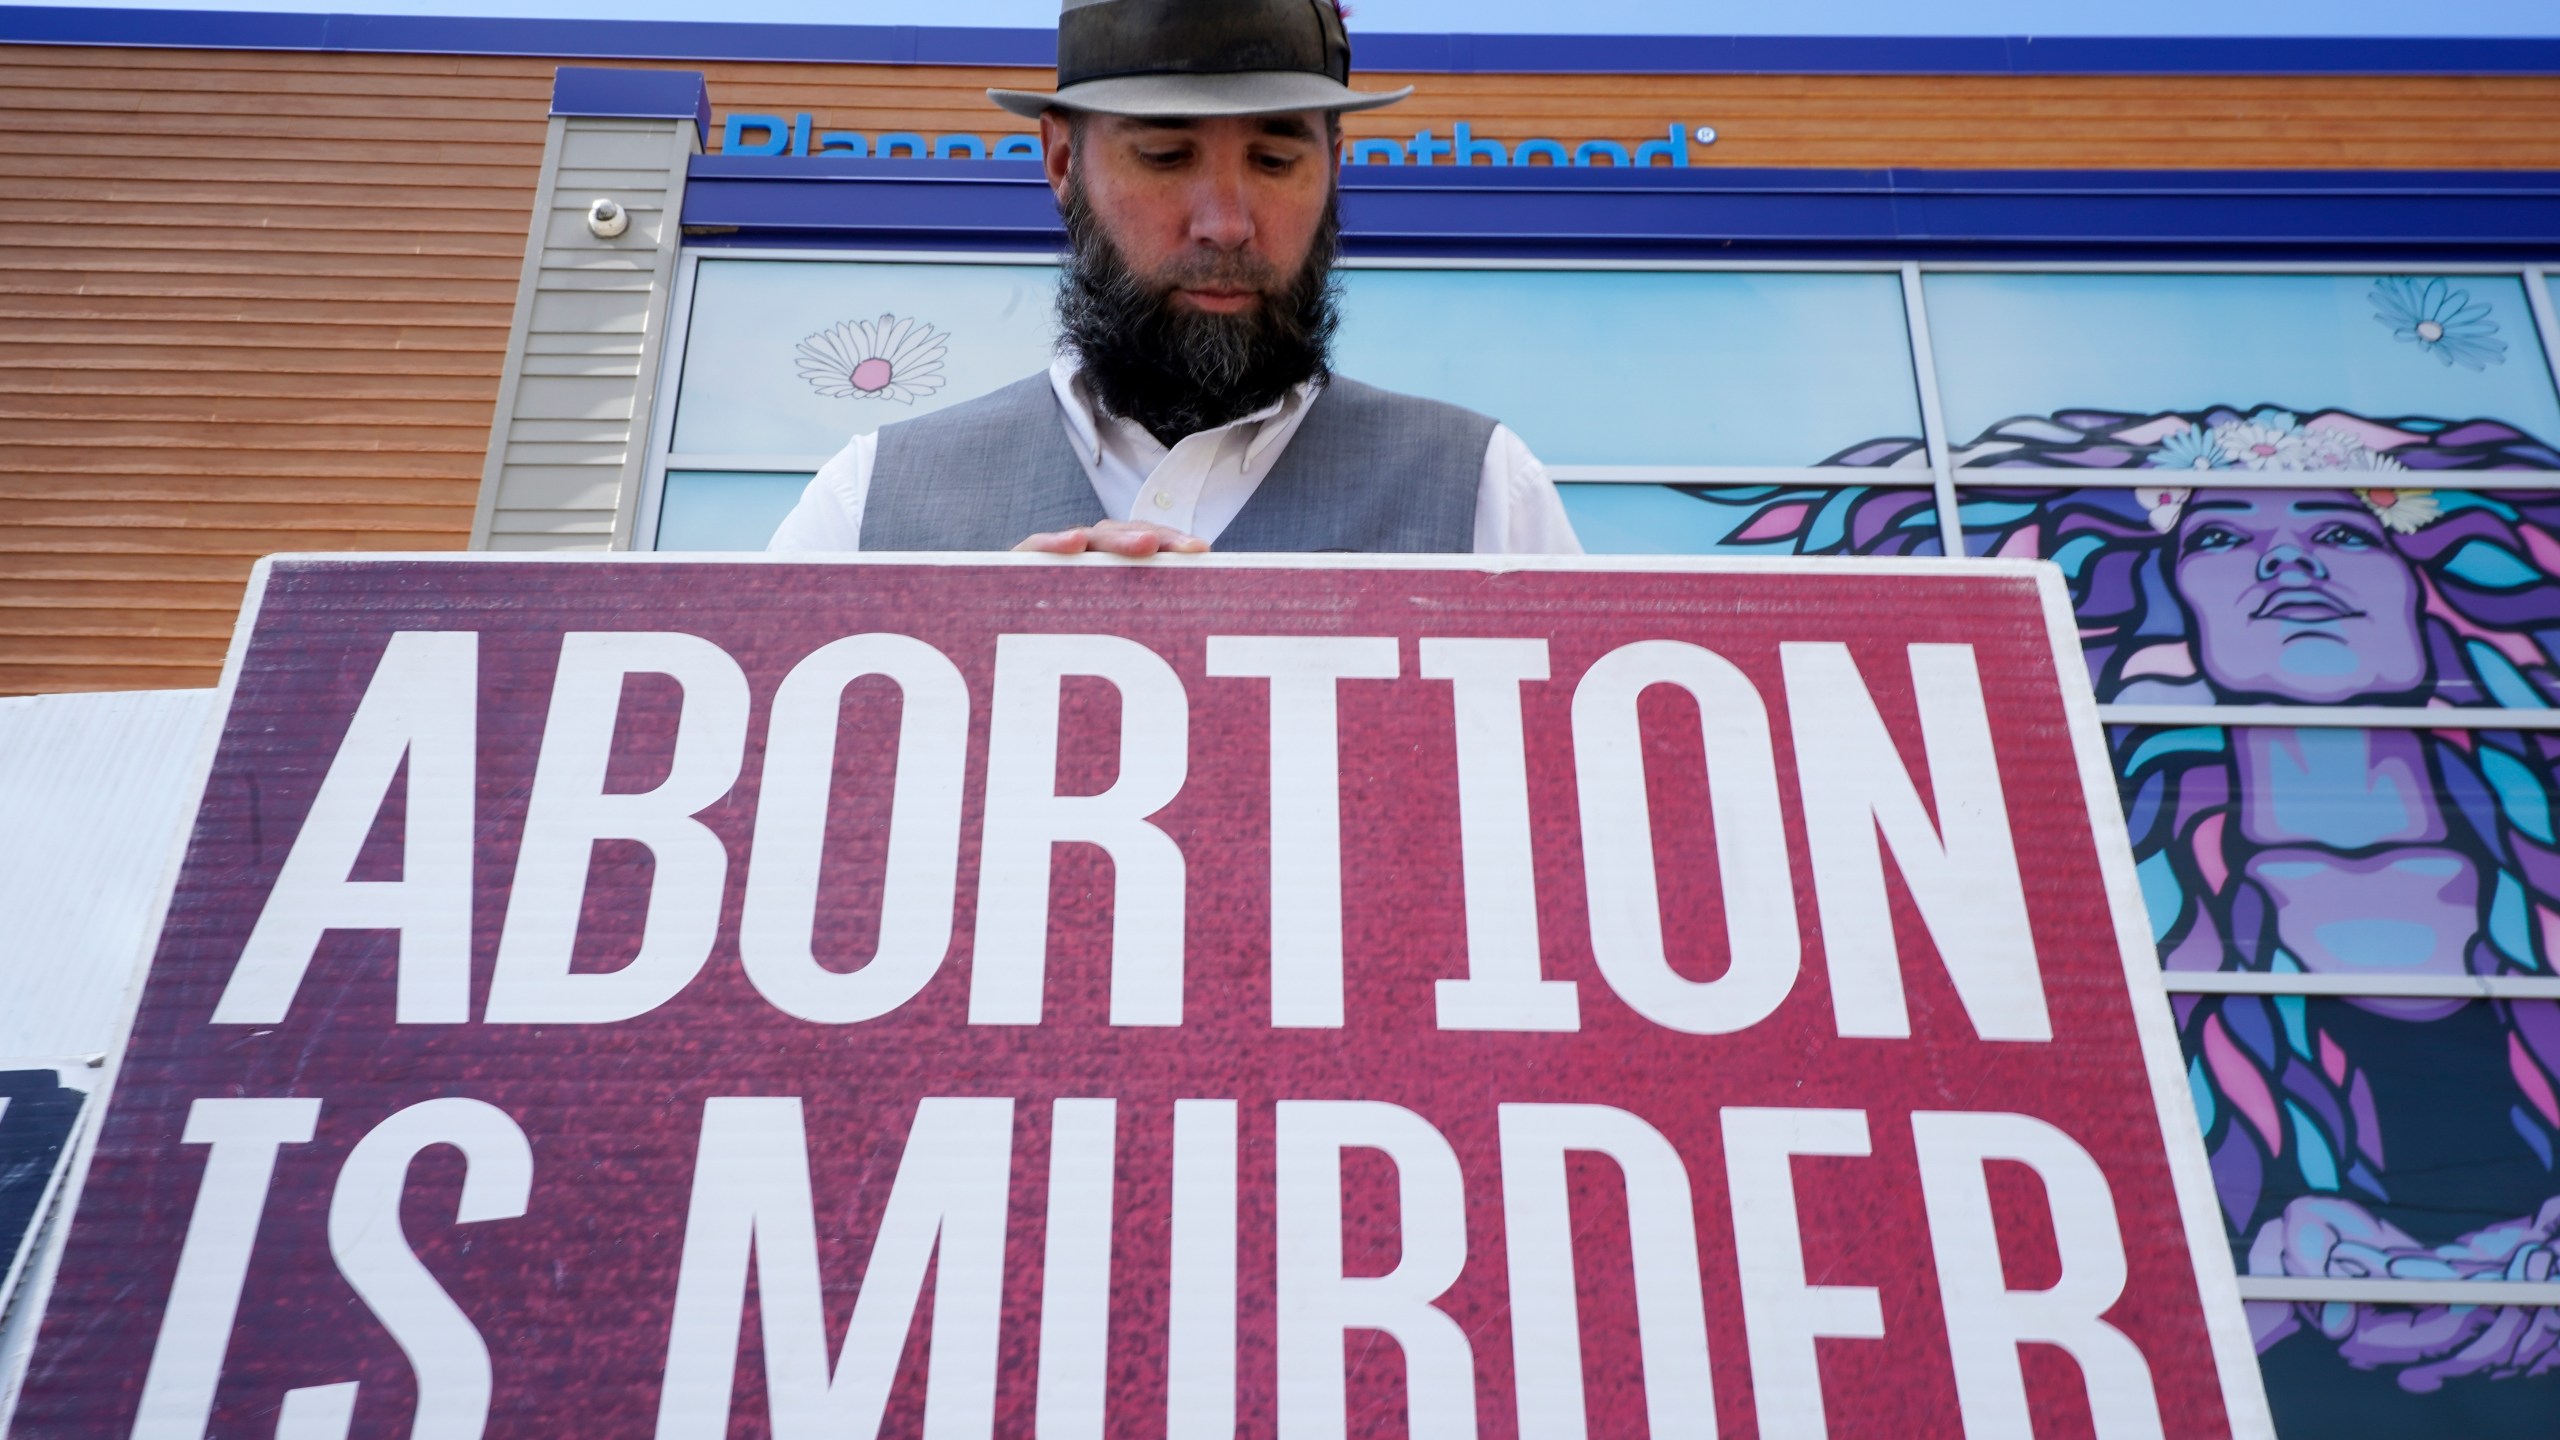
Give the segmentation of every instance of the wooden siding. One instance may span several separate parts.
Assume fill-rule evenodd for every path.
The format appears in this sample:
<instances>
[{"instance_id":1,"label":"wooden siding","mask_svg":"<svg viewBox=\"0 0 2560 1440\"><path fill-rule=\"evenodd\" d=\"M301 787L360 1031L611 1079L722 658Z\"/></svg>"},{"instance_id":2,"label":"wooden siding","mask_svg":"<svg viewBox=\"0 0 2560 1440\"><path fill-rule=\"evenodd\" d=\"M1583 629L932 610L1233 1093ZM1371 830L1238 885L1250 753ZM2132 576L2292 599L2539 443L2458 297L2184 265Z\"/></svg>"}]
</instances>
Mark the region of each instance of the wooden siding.
<instances>
[{"instance_id":1,"label":"wooden siding","mask_svg":"<svg viewBox=\"0 0 2560 1440\"><path fill-rule=\"evenodd\" d=\"M213 681L249 564L276 549L459 549L472 524L545 135L552 59L0 46L0 693L200 685ZM1352 135L1404 137L1465 118L1486 138L1649 139L1672 124L1717 126L1721 143L1692 151L1696 163L1762 166L2560 168L2560 79L2544 77L2202 77L1376 76L1362 84L1420 86L1407 105L1350 119ZM1045 71L720 63L704 65L716 111L811 112L823 128L995 134L1028 128L982 101L984 86L1045 84Z\"/></svg>"},{"instance_id":2,"label":"wooden siding","mask_svg":"<svg viewBox=\"0 0 2560 1440\"><path fill-rule=\"evenodd\" d=\"M0 693L207 685L215 679L250 564L273 550L460 549L470 527L544 138L552 64L523 60L0 47Z\"/></svg>"},{"instance_id":3,"label":"wooden siding","mask_svg":"<svg viewBox=\"0 0 2560 1440\"><path fill-rule=\"evenodd\" d=\"M2560 78L1853 77L1415 77L1416 96L1391 110L1349 117L1348 132L1408 138L1427 125L1445 140L1451 120L1475 120L1477 133L1508 141L1527 135L1631 141L1660 135L1670 122L1716 127L1718 143L1692 149L1693 163L1759 167L2088 168L2560 168Z\"/></svg>"}]
</instances>

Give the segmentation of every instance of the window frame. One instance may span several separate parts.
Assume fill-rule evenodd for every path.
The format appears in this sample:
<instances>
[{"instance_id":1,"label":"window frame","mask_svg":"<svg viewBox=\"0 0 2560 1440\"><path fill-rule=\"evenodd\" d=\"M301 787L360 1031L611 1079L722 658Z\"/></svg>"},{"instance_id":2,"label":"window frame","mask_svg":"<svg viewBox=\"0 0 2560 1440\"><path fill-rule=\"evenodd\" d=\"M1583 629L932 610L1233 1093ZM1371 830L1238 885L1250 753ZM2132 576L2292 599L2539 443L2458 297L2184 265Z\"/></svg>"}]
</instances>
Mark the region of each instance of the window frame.
<instances>
[{"instance_id":1,"label":"window frame","mask_svg":"<svg viewBox=\"0 0 2560 1440\"><path fill-rule=\"evenodd\" d=\"M2051 466L2022 466L1968 473L1953 465L1925 288L1928 274L2206 274L2253 275L2416 273L2513 277L2522 282L2552 389L2560 395L2560 317L2550 285L2560 266L2476 261L2423 265L2326 261L2067 261L1845 260L1398 256L1345 257L1345 269L1895 274L1903 287L1905 333L1929 466L1888 470L1825 466L1549 466L1558 484L1833 485L1933 486L1946 556L1965 555L1959 508L1965 491L2048 487L2064 476L2078 487L2155 485L2158 478L2140 471L2097 471ZM670 469L814 474L831 455L670 453L700 268L705 259L755 261L1055 265L1051 249L878 248L865 246L687 245L680 256L666 342L673 362L661 366L631 548L655 551L666 479ZM2480 491L2560 489L2560 472L2468 472L2460 488ZM2330 482L2319 476L2277 474L2233 483L2232 488L2327 488Z\"/></svg>"}]
</instances>

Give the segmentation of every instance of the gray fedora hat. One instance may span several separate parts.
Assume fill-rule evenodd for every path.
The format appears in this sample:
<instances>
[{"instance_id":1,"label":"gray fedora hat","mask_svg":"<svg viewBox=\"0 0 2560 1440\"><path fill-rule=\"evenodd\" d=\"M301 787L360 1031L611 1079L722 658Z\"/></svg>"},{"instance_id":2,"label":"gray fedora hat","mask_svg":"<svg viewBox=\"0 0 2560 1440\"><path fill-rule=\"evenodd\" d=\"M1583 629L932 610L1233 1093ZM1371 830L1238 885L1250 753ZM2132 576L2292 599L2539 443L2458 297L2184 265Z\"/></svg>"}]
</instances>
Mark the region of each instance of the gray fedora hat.
<instances>
[{"instance_id":1,"label":"gray fedora hat","mask_svg":"<svg viewBox=\"0 0 2560 1440\"><path fill-rule=\"evenodd\" d=\"M1058 88L1051 92L989 89L988 98L1013 113L1034 118L1051 107L1133 117L1195 117L1269 114L1314 109L1342 112L1377 108L1407 97L1411 86L1387 93L1349 89L1349 44L1335 0L1063 0L1058 39Z\"/></svg>"}]
</instances>

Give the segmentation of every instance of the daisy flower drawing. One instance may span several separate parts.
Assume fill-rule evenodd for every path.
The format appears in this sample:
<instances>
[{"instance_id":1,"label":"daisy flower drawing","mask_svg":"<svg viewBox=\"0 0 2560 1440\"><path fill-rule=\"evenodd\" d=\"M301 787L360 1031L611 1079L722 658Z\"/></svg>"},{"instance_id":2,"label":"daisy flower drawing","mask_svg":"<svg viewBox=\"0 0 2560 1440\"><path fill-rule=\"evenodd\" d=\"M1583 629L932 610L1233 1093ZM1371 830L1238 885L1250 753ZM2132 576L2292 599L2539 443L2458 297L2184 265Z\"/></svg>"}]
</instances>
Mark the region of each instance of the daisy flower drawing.
<instances>
[{"instance_id":1,"label":"daisy flower drawing","mask_svg":"<svg viewBox=\"0 0 2560 1440\"><path fill-rule=\"evenodd\" d=\"M2312 439L2306 435L2294 414L2272 409L2262 409L2244 420L2217 425L2211 433L2221 452L2239 468L2255 470L2298 470L2322 468L2311 463Z\"/></svg>"},{"instance_id":2,"label":"daisy flower drawing","mask_svg":"<svg viewBox=\"0 0 2560 1440\"><path fill-rule=\"evenodd\" d=\"M2467 290L2453 289L2443 278L2423 279L2402 276L2381 278L2368 296L2375 307L2375 321L2392 329L2396 340L2413 343L2448 367L2458 364L2475 372L2505 361L2506 344L2494 338L2500 328L2490 319L2491 305L2473 301Z\"/></svg>"},{"instance_id":3,"label":"daisy flower drawing","mask_svg":"<svg viewBox=\"0 0 2560 1440\"><path fill-rule=\"evenodd\" d=\"M2281 471L2406 472L2407 466L2391 456L2369 449L2356 431L2336 423L2305 426L2294 414L2269 407L2243 417L2224 412L2226 418L2209 426L2191 422L2161 435L2143 464L2158 471L2246 469ZM2393 489L2358 491L2388 527L2408 534L2437 516L2439 505L2429 492ZM2139 486L2133 491L2154 529L2164 534L2174 531L2193 490L2180 486Z\"/></svg>"},{"instance_id":4,"label":"daisy flower drawing","mask_svg":"<svg viewBox=\"0 0 2560 1440\"><path fill-rule=\"evenodd\" d=\"M2411 534L2439 518L2442 513L2441 504L2430 490L2358 489L2358 495L2388 530L2403 534Z\"/></svg>"},{"instance_id":5,"label":"daisy flower drawing","mask_svg":"<svg viewBox=\"0 0 2560 1440\"><path fill-rule=\"evenodd\" d=\"M846 320L804 339L797 347L798 371L817 393L830 398L885 399L908 405L944 386L943 363L949 336L920 320L884 315L873 321Z\"/></svg>"},{"instance_id":6,"label":"daisy flower drawing","mask_svg":"<svg viewBox=\"0 0 2560 1440\"><path fill-rule=\"evenodd\" d=\"M2191 423L2183 429L2168 435L2145 462L2153 468L2205 470L2233 468L2235 462L2224 450L2216 433Z\"/></svg>"}]
</instances>

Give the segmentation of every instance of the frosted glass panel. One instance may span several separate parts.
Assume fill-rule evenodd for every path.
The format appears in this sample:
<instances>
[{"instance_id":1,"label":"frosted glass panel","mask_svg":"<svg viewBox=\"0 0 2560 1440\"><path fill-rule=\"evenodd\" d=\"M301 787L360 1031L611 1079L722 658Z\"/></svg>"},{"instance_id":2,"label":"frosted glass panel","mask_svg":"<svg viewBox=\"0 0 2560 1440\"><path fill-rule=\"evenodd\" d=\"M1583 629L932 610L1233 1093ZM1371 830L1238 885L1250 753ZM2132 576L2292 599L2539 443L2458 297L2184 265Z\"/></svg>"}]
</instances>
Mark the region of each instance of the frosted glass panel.
<instances>
[{"instance_id":1,"label":"frosted glass panel","mask_svg":"<svg viewBox=\"0 0 2560 1440\"><path fill-rule=\"evenodd\" d=\"M662 551L761 551L809 483L808 475L677 470L668 472L661 501L656 549Z\"/></svg>"},{"instance_id":2,"label":"frosted glass panel","mask_svg":"<svg viewBox=\"0 0 2560 1440\"><path fill-rule=\"evenodd\" d=\"M1824 273L1419 270L1349 270L1336 356L1339 372L1374 384L1451 401L1506 421L1547 463L1567 465L1812 465L1841 456L1840 463L1883 464L1915 451L1921 433L1899 277L1892 274Z\"/></svg>"},{"instance_id":3,"label":"frosted glass panel","mask_svg":"<svg viewBox=\"0 0 2560 1440\"><path fill-rule=\"evenodd\" d=\"M1944 553L1934 495L1928 487L1855 487L1776 486L1680 487L1641 484L1571 483L1559 490L1585 552L1594 554L1861 555L1936 555Z\"/></svg>"},{"instance_id":4,"label":"frosted glass panel","mask_svg":"<svg viewBox=\"0 0 2560 1440\"><path fill-rule=\"evenodd\" d=\"M831 455L856 434L969 399L1046 368L1052 353L1055 269L1045 265L906 264L877 262L704 259L698 268L672 444L674 454Z\"/></svg>"},{"instance_id":5,"label":"frosted glass panel","mask_svg":"<svg viewBox=\"0 0 2560 1440\"><path fill-rule=\"evenodd\" d=\"M1509 423L1551 465L1925 465L1899 278L1893 274L1347 270L1336 370L1374 384L1463 404ZM970 399L1045 368L1053 353L1053 267L705 258L697 274L671 454L824 456L879 425Z\"/></svg>"},{"instance_id":6,"label":"frosted glass panel","mask_svg":"<svg viewBox=\"0 0 2560 1440\"><path fill-rule=\"evenodd\" d=\"M2518 275L2214 275L1939 273L1924 280L1945 418L1960 466L2057 465L2096 469L2409 470L2560 468L2560 406Z\"/></svg>"}]
</instances>

